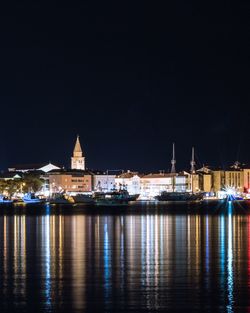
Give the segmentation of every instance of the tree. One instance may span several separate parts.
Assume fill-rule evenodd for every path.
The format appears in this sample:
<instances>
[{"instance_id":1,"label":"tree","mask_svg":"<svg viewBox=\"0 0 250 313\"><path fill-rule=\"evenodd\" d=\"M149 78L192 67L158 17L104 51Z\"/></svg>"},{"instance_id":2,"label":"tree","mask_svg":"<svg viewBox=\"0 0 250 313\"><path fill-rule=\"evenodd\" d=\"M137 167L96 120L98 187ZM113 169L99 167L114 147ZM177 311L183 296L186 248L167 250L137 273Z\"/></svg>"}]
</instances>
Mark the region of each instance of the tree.
<instances>
[{"instance_id":1,"label":"tree","mask_svg":"<svg viewBox=\"0 0 250 313\"><path fill-rule=\"evenodd\" d=\"M4 180L0 180L0 194L3 194L6 190L7 186L7 182Z\"/></svg>"},{"instance_id":2,"label":"tree","mask_svg":"<svg viewBox=\"0 0 250 313\"><path fill-rule=\"evenodd\" d=\"M19 184L17 180L10 180L6 181L7 185L6 187L6 191L8 192L9 197L11 197L17 192L19 188Z\"/></svg>"},{"instance_id":3,"label":"tree","mask_svg":"<svg viewBox=\"0 0 250 313\"><path fill-rule=\"evenodd\" d=\"M22 183L22 188L23 192L35 192L39 191L44 183L44 178L43 180L40 176L40 173L26 173L23 177L22 181L19 183Z\"/></svg>"}]
</instances>

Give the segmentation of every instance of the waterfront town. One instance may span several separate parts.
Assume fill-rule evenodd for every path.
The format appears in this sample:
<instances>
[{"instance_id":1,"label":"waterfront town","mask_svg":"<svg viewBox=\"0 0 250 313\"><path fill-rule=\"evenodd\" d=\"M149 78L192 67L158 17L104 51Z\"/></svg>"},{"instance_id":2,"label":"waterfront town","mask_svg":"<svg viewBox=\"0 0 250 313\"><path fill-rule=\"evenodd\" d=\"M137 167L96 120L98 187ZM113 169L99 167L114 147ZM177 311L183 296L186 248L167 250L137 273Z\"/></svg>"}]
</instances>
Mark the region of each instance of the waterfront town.
<instances>
[{"instance_id":1,"label":"waterfront town","mask_svg":"<svg viewBox=\"0 0 250 313\"><path fill-rule=\"evenodd\" d=\"M230 167L225 169L206 166L197 169L194 157L194 149L193 147L189 171L176 172L175 148L173 143L172 165L171 170L168 174L162 170L157 173L142 173L128 170L124 171L108 170L104 171L90 170L85 167L85 156L82 149L79 136L77 136L71 159L71 166L69 170L52 163L21 165L14 165L10 167L0 175L0 193L10 197L21 194L25 192L33 192L40 196L48 197L54 194L66 194L70 195L85 194L90 194L96 191L107 192L114 190L125 189L131 195L139 195L139 200L152 200L163 192L190 193L203 193L206 198L223 198L228 189L236 194L242 195L246 198L250 198L250 166L236 162Z\"/></svg>"}]
</instances>

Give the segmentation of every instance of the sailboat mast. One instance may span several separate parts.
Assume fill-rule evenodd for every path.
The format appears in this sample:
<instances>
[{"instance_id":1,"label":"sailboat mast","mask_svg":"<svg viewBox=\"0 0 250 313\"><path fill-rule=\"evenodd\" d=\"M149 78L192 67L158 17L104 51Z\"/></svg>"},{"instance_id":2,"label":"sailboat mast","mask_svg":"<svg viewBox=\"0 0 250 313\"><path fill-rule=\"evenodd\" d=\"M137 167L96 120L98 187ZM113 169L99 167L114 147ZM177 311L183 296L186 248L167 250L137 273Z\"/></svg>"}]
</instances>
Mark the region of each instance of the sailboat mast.
<instances>
[{"instance_id":1,"label":"sailboat mast","mask_svg":"<svg viewBox=\"0 0 250 313\"><path fill-rule=\"evenodd\" d=\"M193 187L193 174L195 174L195 167L194 152L194 147L192 147L192 156L190 164L191 164L191 171L190 169L191 175L191 189L192 193L194 192Z\"/></svg>"},{"instance_id":2,"label":"sailboat mast","mask_svg":"<svg viewBox=\"0 0 250 313\"><path fill-rule=\"evenodd\" d=\"M175 177L176 171L175 166L176 162L175 157L175 143L173 143L173 150L172 155L171 166L172 164L171 169L171 173L173 174L172 181L172 190L174 193L175 189Z\"/></svg>"},{"instance_id":3,"label":"sailboat mast","mask_svg":"<svg viewBox=\"0 0 250 313\"><path fill-rule=\"evenodd\" d=\"M171 166L172 164L171 169L171 173L174 173L175 175L176 171L175 166L176 162L175 157L175 143L173 143L173 150L172 155Z\"/></svg>"}]
</instances>

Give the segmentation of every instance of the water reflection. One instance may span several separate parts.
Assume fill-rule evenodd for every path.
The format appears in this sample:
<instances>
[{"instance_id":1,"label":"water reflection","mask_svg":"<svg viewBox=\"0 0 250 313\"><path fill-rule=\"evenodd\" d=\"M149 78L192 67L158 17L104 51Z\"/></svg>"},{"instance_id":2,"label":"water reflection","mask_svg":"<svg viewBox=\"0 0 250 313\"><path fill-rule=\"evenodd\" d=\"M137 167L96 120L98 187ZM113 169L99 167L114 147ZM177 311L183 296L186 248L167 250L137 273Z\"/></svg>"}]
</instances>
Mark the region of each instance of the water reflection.
<instances>
[{"instance_id":1,"label":"water reflection","mask_svg":"<svg viewBox=\"0 0 250 313\"><path fill-rule=\"evenodd\" d=\"M228 288L227 286L228 292L228 303L227 310L229 313L233 312L233 287L234 283L233 272L233 241L232 222L232 211L231 209L232 203L229 203L228 225L228 244L227 267L228 273L227 278L227 282Z\"/></svg>"},{"instance_id":2,"label":"water reflection","mask_svg":"<svg viewBox=\"0 0 250 313\"><path fill-rule=\"evenodd\" d=\"M135 311L138 307L144 312L155 310L190 310L200 312L213 310L217 312L249 312L248 295L250 291L250 219L248 215L235 215L230 206L228 212L221 215L178 214L144 215L60 215L28 216L22 215L0 216L0 296L1 310L11 312L17 310L71 312L106 312L115 311L124 312Z\"/></svg>"}]
</instances>

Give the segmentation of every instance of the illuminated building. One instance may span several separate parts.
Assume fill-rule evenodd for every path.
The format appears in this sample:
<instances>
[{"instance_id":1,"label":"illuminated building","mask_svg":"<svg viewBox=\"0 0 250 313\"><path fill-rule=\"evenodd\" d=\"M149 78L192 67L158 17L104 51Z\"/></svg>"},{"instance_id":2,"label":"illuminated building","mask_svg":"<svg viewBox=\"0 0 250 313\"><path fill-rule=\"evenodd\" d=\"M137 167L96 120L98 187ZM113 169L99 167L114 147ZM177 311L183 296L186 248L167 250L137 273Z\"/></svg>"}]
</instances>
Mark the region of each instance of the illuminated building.
<instances>
[{"instance_id":1,"label":"illuminated building","mask_svg":"<svg viewBox=\"0 0 250 313\"><path fill-rule=\"evenodd\" d=\"M212 174L212 170L210 168L203 166L201 169L197 170L197 172L199 175L199 188L204 192L208 193L212 192Z\"/></svg>"},{"instance_id":2,"label":"illuminated building","mask_svg":"<svg viewBox=\"0 0 250 313\"><path fill-rule=\"evenodd\" d=\"M206 174L206 173L202 175L202 191L209 193L211 192L212 186L212 175L210 174Z\"/></svg>"},{"instance_id":3,"label":"illuminated building","mask_svg":"<svg viewBox=\"0 0 250 313\"><path fill-rule=\"evenodd\" d=\"M158 195L163 191L172 191L172 186L173 174L159 173L153 173L146 175L141 178L141 196L147 198L152 198Z\"/></svg>"},{"instance_id":4,"label":"illuminated building","mask_svg":"<svg viewBox=\"0 0 250 313\"><path fill-rule=\"evenodd\" d=\"M169 173L165 173L159 172L161 173L152 173L141 177L141 196L147 198L152 198L158 195L163 191L172 192L174 187L174 192L183 192L187 191L188 185L189 177L183 173L179 174ZM174 179L174 183L173 185L173 181Z\"/></svg>"},{"instance_id":5,"label":"illuminated building","mask_svg":"<svg viewBox=\"0 0 250 313\"><path fill-rule=\"evenodd\" d=\"M56 193L64 191L64 192L69 193L91 192L92 190L92 177L91 173L87 171L75 170L62 170L58 171L53 171L49 173L49 177L50 191L52 193Z\"/></svg>"},{"instance_id":6,"label":"illuminated building","mask_svg":"<svg viewBox=\"0 0 250 313\"><path fill-rule=\"evenodd\" d=\"M249 192L250 188L250 166L242 165L235 161L235 164L225 169L219 169L208 167L204 167L197 171L201 175L202 179L202 185L201 189L206 192L212 191L217 194L219 192L225 189L225 188L229 188L236 191L240 193L245 192Z\"/></svg>"},{"instance_id":7,"label":"illuminated building","mask_svg":"<svg viewBox=\"0 0 250 313\"><path fill-rule=\"evenodd\" d=\"M234 188L236 190L240 192L243 192L243 171L240 169L232 169L234 168L225 171L225 186Z\"/></svg>"},{"instance_id":8,"label":"illuminated building","mask_svg":"<svg viewBox=\"0 0 250 313\"><path fill-rule=\"evenodd\" d=\"M243 188L245 193L249 193L250 195L250 165L244 165L242 166L243 174Z\"/></svg>"},{"instance_id":9,"label":"illuminated building","mask_svg":"<svg viewBox=\"0 0 250 313\"><path fill-rule=\"evenodd\" d=\"M94 192L95 191L109 191L114 188L115 184L115 175L111 174L109 174L108 170L107 172L99 171L91 171L92 176L92 180L93 184L92 184Z\"/></svg>"},{"instance_id":10,"label":"illuminated building","mask_svg":"<svg viewBox=\"0 0 250 313\"><path fill-rule=\"evenodd\" d=\"M73 152L73 157L71 159L71 169L85 170L85 157L83 155L82 149L80 143L79 137L78 135L76 141L75 146Z\"/></svg>"},{"instance_id":11,"label":"illuminated building","mask_svg":"<svg viewBox=\"0 0 250 313\"><path fill-rule=\"evenodd\" d=\"M218 169L214 170L212 170L212 188L213 192L217 193L217 192L222 190L224 188L225 184L225 171Z\"/></svg>"},{"instance_id":12,"label":"illuminated building","mask_svg":"<svg viewBox=\"0 0 250 313\"><path fill-rule=\"evenodd\" d=\"M132 172L128 170L128 171L119 175L115 177L115 183L117 188L119 188L119 186L124 186L131 195L140 194L141 192L141 175L137 172Z\"/></svg>"},{"instance_id":13,"label":"illuminated building","mask_svg":"<svg viewBox=\"0 0 250 313\"><path fill-rule=\"evenodd\" d=\"M208 166L203 166L201 169L197 170L197 174L198 172L200 176L200 189L205 192L212 192L217 193L222 190L225 186L225 171L219 168L215 168Z\"/></svg>"}]
</instances>

